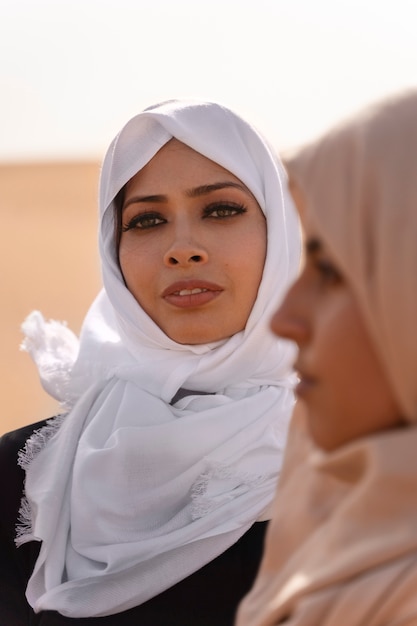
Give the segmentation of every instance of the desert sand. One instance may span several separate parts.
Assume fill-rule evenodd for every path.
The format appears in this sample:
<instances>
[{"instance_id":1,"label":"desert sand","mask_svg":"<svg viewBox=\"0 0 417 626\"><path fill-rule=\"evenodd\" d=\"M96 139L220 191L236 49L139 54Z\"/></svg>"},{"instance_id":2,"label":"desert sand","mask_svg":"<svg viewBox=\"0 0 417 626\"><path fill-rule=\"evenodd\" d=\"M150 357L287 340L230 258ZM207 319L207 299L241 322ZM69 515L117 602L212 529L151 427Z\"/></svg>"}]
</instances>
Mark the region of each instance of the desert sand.
<instances>
[{"instance_id":1,"label":"desert sand","mask_svg":"<svg viewBox=\"0 0 417 626\"><path fill-rule=\"evenodd\" d=\"M96 224L99 163L49 163L0 165L0 260L2 271L0 283L0 340L1 344L0 363L0 384L2 403L0 418L0 433L55 415L60 406L42 390L34 364L28 354L18 349L23 338L20 329L21 323L32 310L39 309L46 318L67 321L69 327L78 334L87 309L100 288L100 275L97 247Z\"/></svg>"}]
</instances>

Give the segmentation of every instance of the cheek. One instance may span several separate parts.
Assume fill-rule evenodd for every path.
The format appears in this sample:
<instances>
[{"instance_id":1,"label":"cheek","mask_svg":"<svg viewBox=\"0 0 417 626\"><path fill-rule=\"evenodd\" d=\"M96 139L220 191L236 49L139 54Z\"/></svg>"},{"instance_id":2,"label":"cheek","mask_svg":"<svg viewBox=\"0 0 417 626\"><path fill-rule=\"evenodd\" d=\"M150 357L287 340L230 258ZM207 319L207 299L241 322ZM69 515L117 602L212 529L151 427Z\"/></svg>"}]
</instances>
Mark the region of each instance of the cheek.
<instances>
[{"instance_id":1,"label":"cheek","mask_svg":"<svg viewBox=\"0 0 417 626\"><path fill-rule=\"evenodd\" d=\"M382 429L393 425L399 420L401 411L392 391L391 386L381 362L376 353L373 344L363 328L363 332L358 332L356 341L357 351L355 376L356 384L352 393L356 406L360 407L363 414L361 418L365 426L368 424L369 431Z\"/></svg>"},{"instance_id":2,"label":"cheek","mask_svg":"<svg viewBox=\"0 0 417 626\"><path fill-rule=\"evenodd\" d=\"M337 358L339 377L345 380L345 386L353 400L364 402L364 397L360 391L368 390L376 384L381 384L383 378L381 369L369 336L355 305L346 306L339 319L339 323L333 335L333 340L340 350Z\"/></svg>"},{"instance_id":3,"label":"cheek","mask_svg":"<svg viewBox=\"0 0 417 626\"><path fill-rule=\"evenodd\" d=\"M151 255L140 246L128 245L122 241L119 248L119 262L121 271L126 284L130 291L136 296L138 295L135 292L150 281L152 274L152 269L156 267Z\"/></svg>"},{"instance_id":4,"label":"cheek","mask_svg":"<svg viewBox=\"0 0 417 626\"><path fill-rule=\"evenodd\" d=\"M266 221L262 218L254 224L252 229L244 233L239 239L238 253L241 265L245 266L250 274L254 276L260 277L263 272L267 251L267 240Z\"/></svg>"},{"instance_id":5,"label":"cheek","mask_svg":"<svg viewBox=\"0 0 417 626\"><path fill-rule=\"evenodd\" d=\"M333 430L344 422L348 423L362 413L367 390L373 370L369 352L368 339L360 321L348 295L341 292L326 297L321 306L316 309L312 326L313 330L310 340L306 345L303 357L305 361L304 366L317 381L314 401L311 406L314 410L315 416L323 426L325 422Z\"/></svg>"},{"instance_id":6,"label":"cheek","mask_svg":"<svg viewBox=\"0 0 417 626\"><path fill-rule=\"evenodd\" d=\"M137 264L137 260L135 252L131 249L126 246L121 244L119 248L119 263L122 274L124 278L125 282L129 282Z\"/></svg>"},{"instance_id":7,"label":"cheek","mask_svg":"<svg viewBox=\"0 0 417 626\"><path fill-rule=\"evenodd\" d=\"M346 368L348 355L346 351L351 352L352 342L348 340L348 334L347 329L350 322L342 304L336 297L333 301L325 302L324 306L314 307L314 301L312 301L312 308L314 315L311 325L311 342L307 350L311 353L312 365L318 377L329 375L329 372L335 373Z\"/></svg>"},{"instance_id":8,"label":"cheek","mask_svg":"<svg viewBox=\"0 0 417 626\"><path fill-rule=\"evenodd\" d=\"M315 407L315 426L319 433L322 441L330 442L331 446L389 427L397 423L400 413L384 371L354 302L342 302L339 310L336 306L332 315L321 315L321 342L316 344L318 360L318 379L320 394L320 401Z\"/></svg>"},{"instance_id":9,"label":"cheek","mask_svg":"<svg viewBox=\"0 0 417 626\"><path fill-rule=\"evenodd\" d=\"M252 304L256 298L258 290L262 277L264 269L266 254L266 238L261 228L255 237L253 233L245 238L241 238L234 257L231 262L233 264L238 283L245 291Z\"/></svg>"}]
</instances>

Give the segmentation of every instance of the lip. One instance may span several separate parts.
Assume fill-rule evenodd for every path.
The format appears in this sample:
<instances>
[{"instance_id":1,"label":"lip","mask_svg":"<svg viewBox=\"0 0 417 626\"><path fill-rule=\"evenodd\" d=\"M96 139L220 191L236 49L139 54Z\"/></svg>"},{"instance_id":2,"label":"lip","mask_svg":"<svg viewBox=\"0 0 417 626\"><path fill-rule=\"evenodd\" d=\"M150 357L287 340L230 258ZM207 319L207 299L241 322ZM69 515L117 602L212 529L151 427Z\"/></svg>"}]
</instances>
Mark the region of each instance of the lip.
<instances>
[{"instance_id":1,"label":"lip","mask_svg":"<svg viewBox=\"0 0 417 626\"><path fill-rule=\"evenodd\" d=\"M300 382L296 385L295 390L296 395L300 398L305 398L314 387L315 383L312 379L300 378Z\"/></svg>"},{"instance_id":2,"label":"lip","mask_svg":"<svg viewBox=\"0 0 417 626\"><path fill-rule=\"evenodd\" d=\"M295 389L295 392L298 397L304 397L314 388L316 384L316 380L314 378L302 371L303 370L296 365L294 367L297 372L299 379L299 381Z\"/></svg>"},{"instance_id":3,"label":"lip","mask_svg":"<svg viewBox=\"0 0 417 626\"><path fill-rule=\"evenodd\" d=\"M192 308L204 305L210 302L219 296L223 292L223 288L217 284L202 280L192 279L175 282L168 286L162 293L162 298L171 305L181 308Z\"/></svg>"}]
</instances>

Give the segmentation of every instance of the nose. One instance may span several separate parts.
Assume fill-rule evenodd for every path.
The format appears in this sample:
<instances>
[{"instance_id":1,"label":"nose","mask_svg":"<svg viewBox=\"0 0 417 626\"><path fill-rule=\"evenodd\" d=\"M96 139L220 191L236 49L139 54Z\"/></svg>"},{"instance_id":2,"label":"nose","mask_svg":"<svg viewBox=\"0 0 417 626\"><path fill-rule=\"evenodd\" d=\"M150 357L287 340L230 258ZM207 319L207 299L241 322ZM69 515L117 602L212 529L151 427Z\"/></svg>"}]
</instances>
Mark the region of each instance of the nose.
<instances>
[{"instance_id":1,"label":"nose","mask_svg":"<svg viewBox=\"0 0 417 626\"><path fill-rule=\"evenodd\" d=\"M208 261L208 250L197 240L196 235L192 236L190 229L186 229L177 229L174 239L169 246L164 255L164 263L169 266L175 266L177 265L185 267L196 264L202 264Z\"/></svg>"},{"instance_id":2,"label":"nose","mask_svg":"<svg viewBox=\"0 0 417 626\"><path fill-rule=\"evenodd\" d=\"M271 329L275 335L296 342L299 346L308 341L310 334L310 325L308 319L308 309L306 309L306 303L303 298L302 288L298 279L288 291L283 301L274 314L271 320Z\"/></svg>"}]
</instances>

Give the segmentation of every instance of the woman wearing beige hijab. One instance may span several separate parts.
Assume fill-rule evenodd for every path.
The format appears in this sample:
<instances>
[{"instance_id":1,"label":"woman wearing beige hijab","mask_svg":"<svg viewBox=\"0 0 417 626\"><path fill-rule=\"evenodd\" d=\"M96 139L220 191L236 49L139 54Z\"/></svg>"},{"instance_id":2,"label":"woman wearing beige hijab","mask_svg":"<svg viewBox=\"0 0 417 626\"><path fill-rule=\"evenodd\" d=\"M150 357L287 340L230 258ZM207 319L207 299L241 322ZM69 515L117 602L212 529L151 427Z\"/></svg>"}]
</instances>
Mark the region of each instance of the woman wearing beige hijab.
<instances>
[{"instance_id":1,"label":"woman wearing beige hijab","mask_svg":"<svg viewBox=\"0 0 417 626\"><path fill-rule=\"evenodd\" d=\"M263 560L255 585L240 607L237 626L417 626L417 178L417 91L412 91L370 108L289 158L287 163L292 191L299 209L305 232L305 267L272 320L274 333L297 342L299 353L296 364L300 379L297 392L300 399L298 416L294 416L285 467L275 501L275 514L268 532Z\"/></svg>"}]
</instances>

